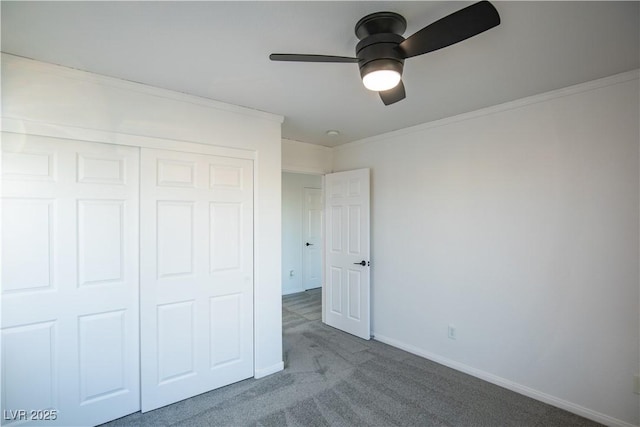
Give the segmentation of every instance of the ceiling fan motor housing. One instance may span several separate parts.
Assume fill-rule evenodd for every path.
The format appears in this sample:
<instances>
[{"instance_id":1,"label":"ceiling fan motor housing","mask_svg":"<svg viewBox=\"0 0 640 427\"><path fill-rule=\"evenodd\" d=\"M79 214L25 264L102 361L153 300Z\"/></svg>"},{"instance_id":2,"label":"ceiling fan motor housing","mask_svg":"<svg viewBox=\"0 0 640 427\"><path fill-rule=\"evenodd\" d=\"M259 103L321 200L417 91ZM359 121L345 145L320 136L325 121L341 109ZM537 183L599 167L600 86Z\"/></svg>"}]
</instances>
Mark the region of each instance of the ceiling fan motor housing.
<instances>
[{"instance_id":1,"label":"ceiling fan motor housing","mask_svg":"<svg viewBox=\"0 0 640 427\"><path fill-rule=\"evenodd\" d=\"M391 12L378 12L366 16L357 23L355 29L356 36L361 40L356 47L356 55L362 77L373 71L380 70L393 70L402 75L404 60L402 52L398 49L398 45L405 40L401 35L406 29L406 21L401 15Z\"/></svg>"},{"instance_id":2,"label":"ceiling fan motor housing","mask_svg":"<svg viewBox=\"0 0 640 427\"><path fill-rule=\"evenodd\" d=\"M372 35L359 42L356 48L356 55L359 60L358 63L360 69L361 77L363 77L372 71L381 70L393 70L402 75L404 59L397 47L404 39L402 36L396 34L389 33L385 34L380 34Z\"/></svg>"}]
</instances>

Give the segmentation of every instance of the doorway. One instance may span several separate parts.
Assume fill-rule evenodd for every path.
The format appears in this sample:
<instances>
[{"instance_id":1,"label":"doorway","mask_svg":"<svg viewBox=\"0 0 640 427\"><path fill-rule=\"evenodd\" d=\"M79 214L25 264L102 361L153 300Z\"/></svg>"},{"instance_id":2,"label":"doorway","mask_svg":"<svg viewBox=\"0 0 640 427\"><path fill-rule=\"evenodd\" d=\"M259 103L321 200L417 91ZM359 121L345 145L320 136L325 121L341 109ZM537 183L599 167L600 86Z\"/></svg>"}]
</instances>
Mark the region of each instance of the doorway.
<instances>
[{"instance_id":1,"label":"doorway","mask_svg":"<svg viewBox=\"0 0 640 427\"><path fill-rule=\"evenodd\" d=\"M286 295L322 287L322 262L323 244L322 231L324 226L322 193L323 179L322 175L303 174L299 173L282 172L282 294Z\"/></svg>"}]
</instances>

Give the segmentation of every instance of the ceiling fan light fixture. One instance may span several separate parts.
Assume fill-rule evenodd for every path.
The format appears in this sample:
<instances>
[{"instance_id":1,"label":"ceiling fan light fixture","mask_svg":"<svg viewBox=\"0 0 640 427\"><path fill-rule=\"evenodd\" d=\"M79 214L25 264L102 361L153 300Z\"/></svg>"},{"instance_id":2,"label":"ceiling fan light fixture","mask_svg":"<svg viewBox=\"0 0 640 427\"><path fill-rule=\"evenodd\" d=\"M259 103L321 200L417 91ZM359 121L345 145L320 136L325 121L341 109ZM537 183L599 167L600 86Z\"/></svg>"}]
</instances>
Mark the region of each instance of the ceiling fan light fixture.
<instances>
[{"instance_id":1,"label":"ceiling fan light fixture","mask_svg":"<svg viewBox=\"0 0 640 427\"><path fill-rule=\"evenodd\" d=\"M400 83L403 69L403 63L397 60L384 58L386 59L373 60L361 65L360 69L362 80L365 87L369 90L379 92L389 90L395 87Z\"/></svg>"},{"instance_id":2,"label":"ceiling fan light fixture","mask_svg":"<svg viewBox=\"0 0 640 427\"><path fill-rule=\"evenodd\" d=\"M397 86L401 79L400 73L394 70L375 70L367 74L362 78L364 86L369 90L379 92L389 90Z\"/></svg>"}]
</instances>

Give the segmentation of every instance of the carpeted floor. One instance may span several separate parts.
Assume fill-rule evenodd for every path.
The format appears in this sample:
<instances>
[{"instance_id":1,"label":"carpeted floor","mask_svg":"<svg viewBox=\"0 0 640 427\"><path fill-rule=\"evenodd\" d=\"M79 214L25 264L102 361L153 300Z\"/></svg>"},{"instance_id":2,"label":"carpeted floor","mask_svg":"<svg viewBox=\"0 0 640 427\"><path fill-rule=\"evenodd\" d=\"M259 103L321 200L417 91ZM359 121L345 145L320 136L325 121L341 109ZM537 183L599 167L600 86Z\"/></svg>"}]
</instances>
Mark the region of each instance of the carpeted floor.
<instances>
[{"instance_id":1,"label":"carpeted floor","mask_svg":"<svg viewBox=\"0 0 640 427\"><path fill-rule=\"evenodd\" d=\"M320 289L283 297L283 314L285 370L260 380L250 379L144 414L136 413L109 423L104 426L422 426L598 426L596 423L373 340L365 341L321 324Z\"/></svg>"}]
</instances>

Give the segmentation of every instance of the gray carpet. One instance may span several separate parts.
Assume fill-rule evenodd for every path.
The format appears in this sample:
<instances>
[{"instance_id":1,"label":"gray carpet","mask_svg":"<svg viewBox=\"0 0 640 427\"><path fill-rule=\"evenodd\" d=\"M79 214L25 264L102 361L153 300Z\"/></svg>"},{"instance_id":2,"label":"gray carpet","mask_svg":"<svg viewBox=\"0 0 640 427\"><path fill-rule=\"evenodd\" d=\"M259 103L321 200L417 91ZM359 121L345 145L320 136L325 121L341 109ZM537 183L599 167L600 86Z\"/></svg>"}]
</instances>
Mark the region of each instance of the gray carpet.
<instances>
[{"instance_id":1,"label":"gray carpet","mask_svg":"<svg viewBox=\"0 0 640 427\"><path fill-rule=\"evenodd\" d=\"M283 315L285 370L260 380L250 379L144 414L136 413L109 423L104 426L519 426L598 426L596 423L373 340L364 341L321 324L320 289L283 297Z\"/></svg>"}]
</instances>

